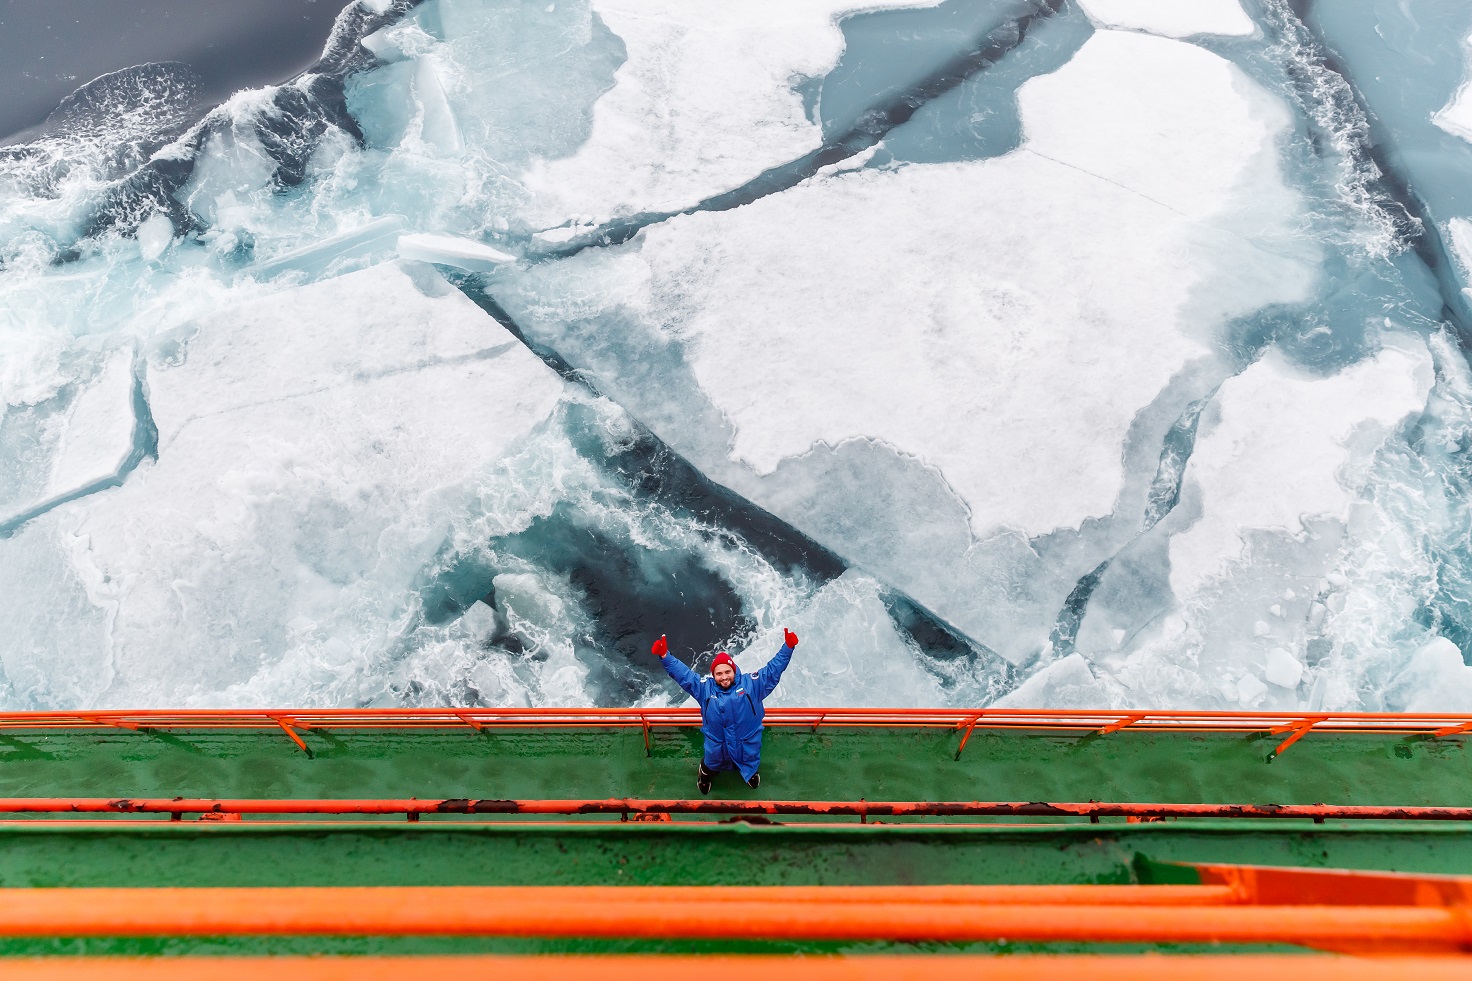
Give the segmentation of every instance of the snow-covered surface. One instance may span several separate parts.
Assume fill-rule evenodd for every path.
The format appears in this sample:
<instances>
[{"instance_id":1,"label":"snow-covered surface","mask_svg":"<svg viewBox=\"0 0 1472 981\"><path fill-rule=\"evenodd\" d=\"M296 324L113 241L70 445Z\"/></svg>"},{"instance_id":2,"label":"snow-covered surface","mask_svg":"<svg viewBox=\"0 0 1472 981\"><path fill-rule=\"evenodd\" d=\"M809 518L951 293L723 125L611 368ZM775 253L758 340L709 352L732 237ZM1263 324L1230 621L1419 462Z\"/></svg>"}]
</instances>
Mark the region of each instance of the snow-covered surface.
<instances>
[{"instance_id":1,"label":"snow-covered surface","mask_svg":"<svg viewBox=\"0 0 1472 981\"><path fill-rule=\"evenodd\" d=\"M1099 32L1064 69L1026 84L1019 94L1027 144L998 160L839 173L728 212L690 214L646 231L639 246L534 271L525 311L542 324L547 342L596 374L620 400L704 469L1009 656L1024 658L1041 646L1040 623L1023 637L1000 636L978 582L999 572L978 566L967 542L1007 534L1031 538L1110 514L1122 490L1126 436L1138 418L1190 365L1210 359L1212 329L1268 303L1297 300L1310 284L1310 267L1270 242L1296 205L1277 172L1272 142L1288 123L1286 112L1223 59L1191 44L1131 33ZM831 469L815 482L810 464L857 441L893 456L916 488L937 477L962 518L896 497L862 470ZM560 326L582 318L604 323L631 321L646 340L618 340ZM660 377L641 348L680 357L689 377ZM614 320L605 322L586 297L614 305ZM729 428L729 439L718 439L703 411Z\"/></svg>"},{"instance_id":2,"label":"snow-covered surface","mask_svg":"<svg viewBox=\"0 0 1472 981\"><path fill-rule=\"evenodd\" d=\"M1250 35L1255 31L1255 26L1242 7L1239 0L1080 0L1080 4L1091 18L1102 27L1135 29L1172 37L1184 37L1197 34Z\"/></svg>"},{"instance_id":3,"label":"snow-covered surface","mask_svg":"<svg viewBox=\"0 0 1472 981\"><path fill-rule=\"evenodd\" d=\"M67 416L46 492L47 498L58 498L118 475L134 450L133 353L131 349L121 349L111 356L100 373L79 396Z\"/></svg>"},{"instance_id":4,"label":"snow-covered surface","mask_svg":"<svg viewBox=\"0 0 1472 981\"><path fill-rule=\"evenodd\" d=\"M159 458L114 493L78 500L60 519L59 532L92 605L108 611L109 660L96 650L70 683L79 705L101 698L141 705L198 697L248 680L280 657L291 633L323 632L317 643L345 654L365 641L361 617L389 617L404 604L404 591L442 542L444 507L488 466L548 417L562 394L564 384L513 337L425 266L383 265L215 314L162 343L149 363L149 394L159 433Z\"/></svg>"},{"instance_id":5,"label":"snow-covered surface","mask_svg":"<svg viewBox=\"0 0 1472 981\"><path fill-rule=\"evenodd\" d=\"M809 119L794 80L826 74L844 51L838 17L856 9L931 5L939 0L881 0L856 5L853 0L632 0L595 0L593 10L624 43L628 58L616 73L614 88L596 104L590 136L574 155L535 166L524 179L542 198L537 207L544 226L570 219L599 219L644 211L676 210L748 181L764 170L801 156L822 144L821 128Z\"/></svg>"},{"instance_id":6,"label":"snow-covered surface","mask_svg":"<svg viewBox=\"0 0 1472 981\"><path fill-rule=\"evenodd\" d=\"M1368 461L1396 423L1423 408L1434 377L1431 358L1422 342L1392 338L1379 354L1328 378L1316 378L1288 365L1280 354L1272 353L1222 386L1212 418L1205 419L1185 475L1186 493L1200 493L1202 517L1186 531L1171 538L1171 587L1178 599L1190 600L1206 581L1221 575L1243 555L1248 531L1260 530L1305 536L1311 519L1328 518L1347 521Z\"/></svg>"}]
</instances>

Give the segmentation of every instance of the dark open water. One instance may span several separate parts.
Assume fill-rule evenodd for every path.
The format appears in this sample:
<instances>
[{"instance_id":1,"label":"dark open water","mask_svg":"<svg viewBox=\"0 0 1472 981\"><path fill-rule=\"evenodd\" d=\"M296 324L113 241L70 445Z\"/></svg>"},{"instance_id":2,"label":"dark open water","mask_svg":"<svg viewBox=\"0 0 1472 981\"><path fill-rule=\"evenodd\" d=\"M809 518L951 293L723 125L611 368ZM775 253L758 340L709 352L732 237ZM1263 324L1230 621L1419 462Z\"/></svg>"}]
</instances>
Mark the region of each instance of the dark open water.
<instances>
[{"instance_id":1,"label":"dark open water","mask_svg":"<svg viewBox=\"0 0 1472 981\"><path fill-rule=\"evenodd\" d=\"M172 61L187 63L203 78L202 100L218 103L238 89L283 81L312 64L321 52L333 22L347 0L0 0L0 143L42 123L64 97L96 77L142 63Z\"/></svg>"}]
</instances>

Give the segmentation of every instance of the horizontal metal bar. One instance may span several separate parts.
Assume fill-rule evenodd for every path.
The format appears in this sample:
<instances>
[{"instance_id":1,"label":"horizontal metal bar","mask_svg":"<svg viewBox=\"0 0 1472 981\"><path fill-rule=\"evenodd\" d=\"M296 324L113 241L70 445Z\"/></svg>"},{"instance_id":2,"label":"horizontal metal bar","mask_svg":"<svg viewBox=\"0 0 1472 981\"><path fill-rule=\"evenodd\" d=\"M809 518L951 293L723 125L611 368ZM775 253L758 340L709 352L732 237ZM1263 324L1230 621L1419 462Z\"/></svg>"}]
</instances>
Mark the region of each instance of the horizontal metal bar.
<instances>
[{"instance_id":1,"label":"horizontal metal bar","mask_svg":"<svg viewBox=\"0 0 1472 981\"><path fill-rule=\"evenodd\" d=\"M1164 906L1105 904L994 904L878 902L833 903L732 900L712 904L711 915L690 916L690 903L628 896L611 903L584 886L537 890L462 886L456 887L52 888L0 888L0 936L217 936L272 935L613 937L625 938L889 940L903 942L997 941L1115 943L1283 943L1332 948L1373 944L1385 952L1410 949L1456 950L1472 940L1472 926L1460 910L1442 907L1386 906Z\"/></svg>"},{"instance_id":2,"label":"horizontal metal bar","mask_svg":"<svg viewBox=\"0 0 1472 981\"><path fill-rule=\"evenodd\" d=\"M1440 737L1466 734L1472 727L1472 714L1376 713L1300 714L1171 710L1148 711L988 709L981 715L974 709L930 709L768 708L765 723L774 727L793 726L942 727L967 730L1019 728L1097 732L1124 729L1252 731L1289 731L1312 722L1315 731L1357 731L1423 733ZM80 713L52 712L0 713L0 729L141 728L276 728L284 718L287 725L304 730L319 728L483 728L697 726L700 714L694 708L639 709L444 709L407 709L115 710Z\"/></svg>"},{"instance_id":3,"label":"horizontal metal bar","mask_svg":"<svg viewBox=\"0 0 1472 981\"><path fill-rule=\"evenodd\" d=\"M356 799L64 798L0 798L0 813L223 813L246 814L518 814L522 815L657 814L725 814L887 817L892 816L996 816L1000 817L1259 818L1330 820L1367 820L1472 821L1472 807L1229 803L1218 804L1114 802L846 801L671 799Z\"/></svg>"},{"instance_id":4,"label":"horizontal metal bar","mask_svg":"<svg viewBox=\"0 0 1472 981\"><path fill-rule=\"evenodd\" d=\"M332 956L255 958L214 956L145 958L95 957L6 958L6 981L198 981L202 978L252 978L268 972L273 981L402 981L421 978L468 977L514 978L518 981L647 981L658 978L698 978L702 981L932 981L939 977L996 981L1037 981L1041 978L1086 978L1090 981L1135 981L1165 977L1175 981L1240 981L1244 978L1333 978L1337 981L1382 981L1409 977L1421 981L1465 981L1472 966L1472 957L1419 955L1356 957L1299 954L1249 955L1184 955L1151 953L1130 955L898 955L785 957L768 955L510 955L351 957Z\"/></svg>"}]
</instances>

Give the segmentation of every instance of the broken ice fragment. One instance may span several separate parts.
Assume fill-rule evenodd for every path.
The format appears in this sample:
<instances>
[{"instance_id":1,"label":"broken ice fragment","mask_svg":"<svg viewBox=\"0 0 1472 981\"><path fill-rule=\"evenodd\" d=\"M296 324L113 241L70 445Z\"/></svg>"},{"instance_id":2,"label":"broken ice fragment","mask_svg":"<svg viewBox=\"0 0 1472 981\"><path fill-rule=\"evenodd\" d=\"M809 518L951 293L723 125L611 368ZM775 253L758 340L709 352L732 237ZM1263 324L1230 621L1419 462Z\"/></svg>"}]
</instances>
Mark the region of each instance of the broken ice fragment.
<instances>
[{"instance_id":1,"label":"broken ice fragment","mask_svg":"<svg viewBox=\"0 0 1472 981\"><path fill-rule=\"evenodd\" d=\"M1391 335L1380 353L1325 379L1306 374L1275 351L1223 385L1213 408L1209 410L1186 472L1187 492L1200 495L1202 517L1189 528L1171 538L1170 579L1174 594L1183 602L1194 596L1206 580L1225 574L1227 566L1242 556L1248 530L1261 529L1302 537L1306 522L1319 516L1347 520L1356 489L1351 466L1369 459L1396 423L1424 406L1433 380L1431 357L1423 341L1406 335Z\"/></svg>"},{"instance_id":2,"label":"broken ice fragment","mask_svg":"<svg viewBox=\"0 0 1472 981\"><path fill-rule=\"evenodd\" d=\"M289 270L304 272L309 276L316 276L327 270L335 260L366 256L391 247L404 225L403 217L391 215L371 220L357 227L335 234L309 245L284 253L250 268L249 274L258 278L267 278Z\"/></svg>"},{"instance_id":3,"label":"broken ice fragment","mask_svg":"<svg viewBox=\"0 0 1472 981\"><path fill-rule=\"evenodd\" d=\"M114 679L106 697L114 703L152 705L196 697L218 701L232 685L256 685L241 698L258 703L294 700L298 685L338 690L332 701L353 701L357 675L349 670L320 680L311 667L374 645L380 626L404 615L417 577L442 545L449 517L483 471L549 417L563 395L563 382L511 335L426 265L387 264L208 314L187 341L185 356L152 362L148 383L160 439L159 462L112 493L84 498L61 514L63 540L83 543L64 553L97 606L109 610ZM309 621L316 625L306 636L291 629Z\"/></svg>"},{"instance_id":4,"label":"broken ice fragment","mask_svg":"<svg viewBox=\"0 0 1472 981\"><path fill-rule=\"evenodd\" d=\"M1275 647L1268 651L1264 675L1268 683L1281 687L1292 689L1297 687L1302 677L1304 665L1285 648Z\"/></svg>"},{"instance_id":5,"label":"broken ice fragment","mask_svg":"<svg viewBox=\"0 0 1472 981\"><path fill-rule=\"evenodd\" d=\"M1172 37L1184 37L1197 34L1248 35L1254 33L1255 27L1238 0L1080 0L1080 4L1092 20L1104 27L1141 30Z\"/></svg>"},{"instance_id":6,"label":"broken ice fragment","mask_svg":"<svg viewBox=\"0 0 1472 981\"><path fill-rule=\"evenodd\" d=\"M1250 672L1237 681L1236 686L1239 698L1239 704L1246 708L1256 708L1268 691L1268 687L1255 675Z\"/></svg>"},{"instance_id":7,"label":"broken ice fragment","mask_svg":"<svg viewBox=\"0 0 1472 981\"><path fill-rule=\"evenodd\" d=\"M47 497L59 497L119 475L125 463L134 450L133 351L125 348L113 354L100 374L79 396L67 416L63 435L47 488Z\"/></svg>"},{"instance_id":8,"label":"broken ice fragment","mask_svg":"<svg viewBox=\"0 0 1472 981\"><path fill-rule=\"evenodd\" d=\"M397 253L403 258L452 266L474 272L487 272L503 264L515 262L514 256L470 239L440 234L417 233L400 235L397 244Z\"/></svg>"}]
</instances>

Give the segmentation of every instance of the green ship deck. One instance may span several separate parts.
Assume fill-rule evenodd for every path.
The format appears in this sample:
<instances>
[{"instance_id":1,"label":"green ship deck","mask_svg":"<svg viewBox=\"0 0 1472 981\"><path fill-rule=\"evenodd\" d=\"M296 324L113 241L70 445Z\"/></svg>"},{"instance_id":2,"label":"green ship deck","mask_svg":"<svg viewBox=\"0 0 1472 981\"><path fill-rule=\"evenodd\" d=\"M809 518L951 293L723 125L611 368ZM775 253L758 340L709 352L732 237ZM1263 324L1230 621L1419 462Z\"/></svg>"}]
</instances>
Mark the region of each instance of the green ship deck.
<instances>
[{"instance_id":1,"label":"green ship deck","mask_svg":"<svg viewBox=\"0 0 1472 981\"><path fill-rule=\"evenodd\" d=\"M711 790L716 809L703 812L693 782L701 745L696 714L686 711L107 713L0 716L0 885L1 888L384 886L842 886L1147 884L1199 882L1196 865L1242 865L1367 870L1428 875L1472 875L1472 786L1466 717L772 710L766 735L760 793L724 774ZM13 936L0 939L0 953L505 953L641 951L691 952L1068 951L1100 949L1097 944L978 942L923 944L878 940L638 939L514 936ZM1304 817L1184 817L1183 805L1307 806ZM1356 808L1430 808L1436 820L1346 818ZM1011 814L923 813L933 802L1010 805ZM903 802L922 814L856 813L876 802ZM1165 949L1292 950L1275 944L1184 946ZM814 813L733 813L769 807L774 800ZM600 801L598 813L555 813L579 809L569 802ZM1036 805L1086 805L1076 816ZM1110 950L1161 949L1138 943L1106 946Z\"/></svg>"}]
</instances>

